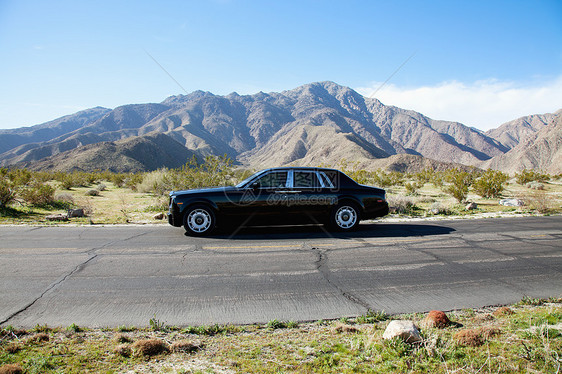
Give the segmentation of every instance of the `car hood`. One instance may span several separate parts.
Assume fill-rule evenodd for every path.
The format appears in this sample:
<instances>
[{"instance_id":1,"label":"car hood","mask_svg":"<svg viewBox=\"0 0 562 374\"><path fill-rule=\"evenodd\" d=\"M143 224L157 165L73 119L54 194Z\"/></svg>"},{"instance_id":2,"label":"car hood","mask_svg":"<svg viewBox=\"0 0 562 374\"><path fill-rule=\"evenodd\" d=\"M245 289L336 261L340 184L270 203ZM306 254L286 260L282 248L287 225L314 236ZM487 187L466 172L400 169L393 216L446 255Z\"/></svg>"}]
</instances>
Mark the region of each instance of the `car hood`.
<instances>
[{"instance_id":1,"label":"car hood","mask_svg":"<svg viewBox=\"0 0 562 374\"><path fill-rule=\"evenodd\" d=\"M207 188L193 189L185 190L171 191L169 195L171 196L184 195L215 192L224 192L237 190L237 188L233 186L228 186L224 187L217 187Z\"/></svg>"}]
</instances>

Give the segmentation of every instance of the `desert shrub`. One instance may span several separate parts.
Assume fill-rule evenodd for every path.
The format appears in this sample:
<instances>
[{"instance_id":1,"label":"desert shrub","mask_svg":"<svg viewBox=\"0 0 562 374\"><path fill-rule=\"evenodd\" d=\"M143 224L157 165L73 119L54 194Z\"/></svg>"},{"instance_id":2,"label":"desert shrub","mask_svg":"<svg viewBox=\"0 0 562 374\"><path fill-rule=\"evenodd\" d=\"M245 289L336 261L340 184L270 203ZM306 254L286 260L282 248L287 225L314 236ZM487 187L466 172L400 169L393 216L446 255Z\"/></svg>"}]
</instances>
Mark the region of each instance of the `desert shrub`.
<instances>
[{"instance_id":1,"label":"desert shrub","mask_svg":"<svg viewBox=\"0 0 562 374\"><path fill-rule=\"evenodd\" d=\"M400 195L396 196L389 196L388 201L389 199L389 204L396 214L415 214L418 209L415 202L412 198L405 196Z\"/></svg>"},{"instance_id":2,"label":"desert shrub","mask_svg":"<svg viewBox=\"0 0 562 374\"><path fill-rule=\"evenodd\" d=\"M340 170L354 180L361 184L367 184L369 180L369 174L365 169L361 169L358 162L351 163L345 159L341 159L337 164L336 168Z\"/></svg>"},{"instance_id":3,"label":"desert shrub","mask_svg":"<svg viewBox=\"0 0 562 374\"><path fill-rule=\"evenodd\" d=\"M425 169L413 175L414 179L421 184L420 189L425 184L431 182L435 177L436 173L434 169L430 168L425 168Z\"/></svg>"},{"instance_id":4,"label":"desert shrub","mask_svg":"<svg viewBox=\"0 0 562 374\"><path fill-rule=\"evenodd\" d=\"M112 182L116 187L123 187L125 183L126 175L122 173L114 173L116 174L112 174L106 179Z\"/></svg>"},{"instance_id":5,"label":"desert shrub","mask_svg":"<svg viewBox=\"0 0 562 374\"><path fill-rule=\"evenodd\" d=\"M101 192L106 190L107 188L107 186L105 184L101 183L96 186L96 189Z\"/></svg>"},{"instance_id":6,"label":"desert shrub","mask_svg":"<svg viewBox=\"0 0 562 374\"><path fill-rule=\"evenodd\" d=\"M444 182L446 178L446 173L442 171L435 171L431 176L430 182L437 188L442 188L444 184Z\"/></svg>"},{"instance_id":7,"label":"desert shrub","mask_svg":"<svg viewBox=\"0 0 562 374\"><path fill-rule=\"evenodd\" d=\"M177 190L218 186L232 185L234 181L233 177L232 162L226 155L221 157L211 156L206 156L204 163L199 163L197 159L194 157L179 169L171 170L165 173L162 181L163 191Z\"/></svg>"},{"instance_id":8,"label":"desert shrub","mask_svg":"<svg viewBox=\"0 0 562 374\"><path fill-rule=\"evenodd\" d=\"M56 176L56 180L60 182L61 186L61 188L68 190L75 186L74 181L74 180L70 174L62 174L62 173Z\"/></svg>"},{"instance_id":9,"label":"desert shrub","mask_svg":"<svg viewBox=\"0 0 562 374\"><path fill-rule=\"evenodd\" d=\"M157 195L163 195L167 192L169 192L169 187L167 184L168 173L174 173L166 168L162 168L151 172L145 173L143 177L141 182L136 185L136 191L144 193L153 193Z\"/></svg>"},{"instance_id":10,"label":"desert shrub","mask_svg":"<svg viewBox=\"0 0 562 374\"><path fill-rule=\"evenodd\" d=\"M533 182L528 182L525 186L530 189L539 190L544 190L545 188L544 184L541 183L536 181L531 181Z\"/></svg>"},{"instance_id":11,"label":"desert shrub","mask_svg":"<svg viewBox=\"0 0 562 374\"><path fill-rule=\"evenodd\" d=\"M68 173L62 172L58 172L54 174L53 178L61 184L61 188L66 189L70 189L74 187L85 187L92 184L90 180L89 174L81 172L76 172Z\"/></svg>"},{"instance_id":12,"label":"desert shrub","mask_svg":"<svg viewBox=\"0 0 562 374\"><path fill-rule=\"evenodd\" d=\"M74 200L73 196L69 193L59 193L61 194L56 194L54 198L56 202L57 201L58 201L66 203L70 205L74 204Z\"/></svg>"},{"instance_id":13,"label":"desert shrub","mask_svg":"<svg viewBox=\"0 0 562 374\"><path fill-rule=\"evenodd\" d=\"M460 203L464 202L468 194L469 188L472 184L474 179L474 174L463 171L456 169L452 169L447 172L445 177L446 181L450 184L444 187L444 192L448 193L453 197Z\"/></svg>"},{"instance_id":14,"label":"desert shrub","mask_svg":"<svg viewBox=\"0 0 562 374\"><path fill-rule=\"evenodd\" d=\"M86 197L87 196L98 196L100 195L100 191L96 189L91 189L85 192Z\"/></svg>"},{"instance_id":15,"label":"desert shrub","mask_svg":"<svg viewBox=\"0 0 562 374\"><path fill-rule=\"evenodd\" d=\"M429 211L430 213L436 215L440 214L447 215L451 214L451 210L447 207L442 204L443 203L437 202L435 202L430 206Z\"/></svg>"},{"instance_id":16,"label":"desert shrub","mask_svg":"<svg viewBox=\"0 0 562 374\"><path fill-rule=\"evenodd\" d=\"M14 185L8 178L0 177L0 207L5 207L16 199L16 190Z\"/></svg>"},{"instance_id":17,"label":"desert shrub","mask_svg":"<svg viewBox=\"0 0 562 374\"><path fill-rule=\"evenodd\" d=\"M387 172L384 171L380 169L370 174L375 185L382 187L389 187L403 184L404 176L403 174L395 171Z\"/></svg>"},{"instance_id":18,"label":"desert shrub","mask_svg":"<svg viewBox=\"0 0 562 374\"><path fill-rule=\"evenodd\" d=\"M404 184L407 194L412 195L416 195L419 188L423 187L424 183L419 181L415 181L411 182L408 182Z\"/></svg>"},{"instance_id":19,"label":"desert shrub","mask_svg":"<svg viewBox=\"0 0 562 374\"><path fill-rule=\"evenodd\" d=\"M544 190L538 190L522 198L525 204L531 209L536 211L542 214L550 212L554 208L552 199Z\"/></svg>"},{"instance_id":20,"label":"desert shrub","mask_svg":"<svg viewBox=\"0 0 562 374\"><path fill-rule=\"evenodd\" d=\"M137 189L137 185L141 183L143 181L145 174L141 173L129 173L124 175L123 184L119 187L125 187L129 188L134 191L138 190Z\"/></svg>"},{"instance_id":21,"label":"desert shrub","mask_svg":"<svg viewBox=\"0 0 562 374\"><path fill-rule=\"evenodd\" d=\"M499 171L489 169L483 174L474 182L473 186L474 192L483 197L488 198L495 198L500 197L505 187L505 185L509 177L505 174Z\"/></svg>"},{"instance_id":22,"label":"desert shrub","mask_svg":"<svg viewBox=\"0 0 562 374\"><path fill-rule=\"evenodd\" d=\"M6 173L6 177L16 186L24 186L29 184L32 180L32 175L30 171L26 169L14 169L12 170L8 170Z\"/></svg>"},{"instance_id":23,"label":"desert shrub","mask_svg":"<svg viewBox=\"0 0 562 374\"><path fill-rule=\"evenodd\" d=\"M521 173L516 173L515 176L516 182L521 185L524 185L528 183L533 181L540 182L545 182L549 180L550 180L550 176L547 174L543 174L539 172L532 170L525 169L520 172Z\"/></svg>"},{"instance_id":24,"label":"desert shrub","mask_svg":"<svg viewBox=\"0 0 562 374\"><path fill-rule=\"evenodd\" d=\"M43 205L53 203L55 200L55 188L47 184L43 183L39 183L35 182L29 186L21 189L19 194L23 200L30 204L35 205Z\"/></svg>"}]
</instances>

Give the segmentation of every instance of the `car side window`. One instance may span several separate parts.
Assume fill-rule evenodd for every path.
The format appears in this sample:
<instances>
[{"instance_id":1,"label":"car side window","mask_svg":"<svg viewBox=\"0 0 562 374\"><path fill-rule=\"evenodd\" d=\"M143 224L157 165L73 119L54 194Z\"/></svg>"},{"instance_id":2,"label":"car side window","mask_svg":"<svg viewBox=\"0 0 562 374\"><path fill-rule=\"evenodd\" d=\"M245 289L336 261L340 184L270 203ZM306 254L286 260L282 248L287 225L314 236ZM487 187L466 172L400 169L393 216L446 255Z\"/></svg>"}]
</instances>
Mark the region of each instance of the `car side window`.
<instances>
[{"instance_id":1,"label":"car side window","mask_svg":"<svg viewBox=\"0 0 562 374\"><path fill-rule=\"evenodd\" d=\"M282 188L286 186L288 172L284 171L285 172L274 172L268 173L254 182L260 183L260 188Z\"/></svg>"},{"instance_id":2,"label":"car side window","mask_svg":"<svg viewBox=\"0 0 562 374\"><path fill-rule=\"evenodd\" d=\"M294 171L294 188L321 188L320 181L319 181L315 172L303 171Z\"/></svg>"},{"instance_id":3,"label":"car side window","mask_svg":"<svg viewBox=\"0 0 562 374\"><path fill-rule=\"evenodd\" d=\"M339 187L339 178L337 173L333 173L328 171L324 172L321 172L320 175L321 175L324 182L324 185L329 188L337 188L338 185Z\"/></svg>"}]
</instances>

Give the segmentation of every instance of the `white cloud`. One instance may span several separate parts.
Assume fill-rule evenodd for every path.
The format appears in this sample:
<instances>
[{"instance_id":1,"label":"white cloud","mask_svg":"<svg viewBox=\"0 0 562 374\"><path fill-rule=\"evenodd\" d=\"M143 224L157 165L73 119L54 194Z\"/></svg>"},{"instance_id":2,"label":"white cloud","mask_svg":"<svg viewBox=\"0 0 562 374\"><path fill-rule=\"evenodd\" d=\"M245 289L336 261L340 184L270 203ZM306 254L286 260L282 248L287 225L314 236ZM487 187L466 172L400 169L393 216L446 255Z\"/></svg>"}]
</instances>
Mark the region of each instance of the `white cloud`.
<instances>
[{"instance_id":1,"label":"white cloud","mask_svg":"<svg viewBox=\"0 0 562 374\"><path fill-rule=\"evenodd\" d=\"M555 80L541 85L531 86L522 86L515 83L495 80L478 81L470 84L463 83L456 81L444 82L437 85L412 88L399 87L391 84L383 86L374 96L386 105L393 105L405 109L414 110L434 119L455 121L484 130L495 128L506 122L527 115L549 113L554 112L562 108L562 75ZM361 87L356 90L368 98L380 87L380 83L374 83L369 87Z\"/></svg>"}]
</instances>

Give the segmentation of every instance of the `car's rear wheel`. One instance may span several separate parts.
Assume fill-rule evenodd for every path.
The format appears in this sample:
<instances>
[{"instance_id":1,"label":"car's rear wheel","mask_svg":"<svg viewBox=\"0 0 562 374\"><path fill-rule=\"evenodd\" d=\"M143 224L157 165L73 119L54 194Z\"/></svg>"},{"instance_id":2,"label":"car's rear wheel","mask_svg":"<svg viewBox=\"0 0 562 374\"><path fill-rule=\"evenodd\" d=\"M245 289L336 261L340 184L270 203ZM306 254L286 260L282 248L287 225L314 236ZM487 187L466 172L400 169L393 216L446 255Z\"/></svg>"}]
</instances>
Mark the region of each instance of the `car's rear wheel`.
<instances>
[{"instance_id":1,"label":"car's rear wheel","mask_svg":"<svg viewBox=\"0 0 562 374\"><path fill-rule=\"evenodd\" d=\"M216 224L216 217L213 211L210 207L203 205L195 205L195 206L188 208L184 216L184 227L186 231L189 235L196 236L202 236L210 233L215 228Z\"/></svg>"},{"instance_id":2,"label":"car's rear wheel","mask_svg":"<svg viewBox=\"0 0 562 374\"><path fill-rule=\"evenodd\" d=\"M357 205L353 203L349 202L350 203L342 203L336 206L332 211L330 219L330 226L335 229L341 231L350 231L356 229L359 223L360 219L360 211Z\"/></svg>"}]
</instances>

